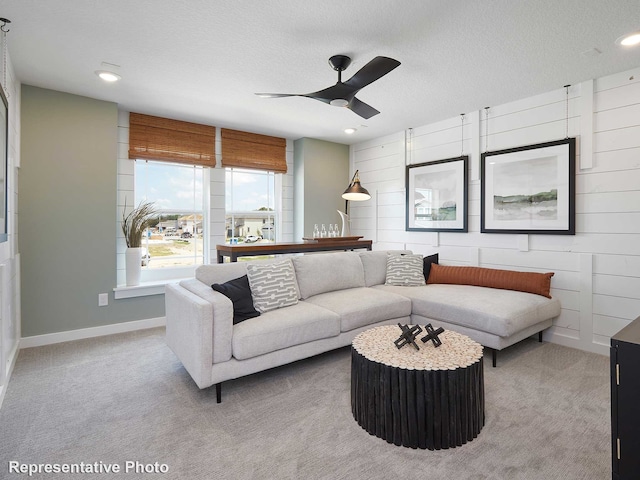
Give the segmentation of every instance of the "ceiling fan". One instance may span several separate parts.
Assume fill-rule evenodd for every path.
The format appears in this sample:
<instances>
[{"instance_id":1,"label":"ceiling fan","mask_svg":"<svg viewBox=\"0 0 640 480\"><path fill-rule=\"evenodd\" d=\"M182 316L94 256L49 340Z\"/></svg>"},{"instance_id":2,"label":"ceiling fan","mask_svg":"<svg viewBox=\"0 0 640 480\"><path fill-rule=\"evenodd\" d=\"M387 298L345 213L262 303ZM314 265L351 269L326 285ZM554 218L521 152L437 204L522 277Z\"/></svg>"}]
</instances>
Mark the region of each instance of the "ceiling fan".
<instances>
[{"instance_id":1,"label":"ceiling fan","mask_svg":"<svg viewBox=\"0 0 640 480\"><path fill-rule=\"evenodd\" d=\"M342 82L342 72L351 64L351 58L344 55L334 55L329 60L329 65L338 72L338 82L334 85L319 91L305 94L256 93L259 97L268 98L274 98L296 96L311 98L335 106L348 108L363 118L368 119L381 112L354 97L358 91L387 74L402 63L394 59L382 56L377 56L364 66L347 81Z\"/></svg>"}]
</instances>

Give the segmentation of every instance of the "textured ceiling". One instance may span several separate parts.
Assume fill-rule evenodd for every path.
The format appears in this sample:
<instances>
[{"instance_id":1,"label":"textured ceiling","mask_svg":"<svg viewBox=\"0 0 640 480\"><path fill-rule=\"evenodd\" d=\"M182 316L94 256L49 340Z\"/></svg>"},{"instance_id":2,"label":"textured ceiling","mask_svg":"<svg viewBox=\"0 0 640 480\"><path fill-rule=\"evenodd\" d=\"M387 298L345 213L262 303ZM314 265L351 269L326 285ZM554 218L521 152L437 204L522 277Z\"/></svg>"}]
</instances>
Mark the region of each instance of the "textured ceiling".
<instances>
[{"instance_id":1,"label":"textured ceiling","mask_svg":"<svg viewBox=\"0 0 640 480\"><path fill-rule=\"evenodd\" d=\"M548 91L640 66L640 47L625 49L615 44L617 37L640 28L640 0L565 0L244 0L16 0L0 2L0 16L12 20L7 38L9 53L21 83L117 102L122 109L290 138L311 137L342 143L355 143ZM333 54L347 54L353 62L342 78L347 79L376 55L390 56L403 65L359 92L357 97L382 112L366 121L348 110L301 97L265 99L253 95L257 92L309 93L335 84L338 75L326 62ZM115 84L104 84L94 73L104 62L117 65L122 80ZM359 130L349 137L341 130L352 126Z\"/></svg>"}]
</instances>

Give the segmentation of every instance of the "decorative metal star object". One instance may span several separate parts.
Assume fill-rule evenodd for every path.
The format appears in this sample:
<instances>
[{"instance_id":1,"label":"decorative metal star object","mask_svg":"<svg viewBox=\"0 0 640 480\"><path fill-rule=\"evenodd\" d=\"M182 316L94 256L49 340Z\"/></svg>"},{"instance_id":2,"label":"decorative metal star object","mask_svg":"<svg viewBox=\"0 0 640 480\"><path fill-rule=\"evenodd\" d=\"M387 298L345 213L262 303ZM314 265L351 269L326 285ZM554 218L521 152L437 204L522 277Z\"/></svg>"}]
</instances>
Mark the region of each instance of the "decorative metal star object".
<instances>
[{"instance_id":1,"label":"decorative metal star object","mask_svg":"<svg viewBox=\"0 0 640 480\"><path fill-rule=\"evenodd\" d=\"M398 324L398 325L402 331L401 335L394 343L398 349L399 349L408 344L413 345L419 351L419 346L415 342L416 337L422 332L422 328L417 325L410 328L406 325Z\"/></svg>"},{"instance_id":2,"label":"decorative metal star object","mask_svg":"<svg viewBox=\"0 0 640 480\"><path fill-rule=\"evenodd\" d=\"M442 343L438 336L444 332L444 330L441 326L437 329L435 331L430 323L425 326L425 330L428 334L420 340L425 343L431 340L433 344L437 349Z\"/></svg>"}]
</instances>

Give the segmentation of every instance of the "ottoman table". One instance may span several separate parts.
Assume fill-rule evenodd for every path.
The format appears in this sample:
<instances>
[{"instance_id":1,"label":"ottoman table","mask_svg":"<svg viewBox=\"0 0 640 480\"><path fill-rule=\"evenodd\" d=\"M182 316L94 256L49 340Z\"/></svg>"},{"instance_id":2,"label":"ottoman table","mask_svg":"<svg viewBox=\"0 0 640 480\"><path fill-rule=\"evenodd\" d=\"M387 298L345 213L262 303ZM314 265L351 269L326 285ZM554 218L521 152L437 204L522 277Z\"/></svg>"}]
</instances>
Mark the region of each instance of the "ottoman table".
<instances>
[{"instance_id":1,"label":"ottoman table","mask_svg":"<svg viewBox=\"0 0 640 480\"><path fill-rule=\"evenodd\" d=\"M440 333L441 346L435 347L431 341L424 343L420 342L421 334L416 339L419 350L408 344L398 350L394 342L402 332L399 326L378 326L361 333L352 341L351 386L351 405L354 418L367 432L398 446L434 450L460 446L476 438L484 425L484 400L483 347L466 336L449 330Z\"/></svg>"}]
</instances>

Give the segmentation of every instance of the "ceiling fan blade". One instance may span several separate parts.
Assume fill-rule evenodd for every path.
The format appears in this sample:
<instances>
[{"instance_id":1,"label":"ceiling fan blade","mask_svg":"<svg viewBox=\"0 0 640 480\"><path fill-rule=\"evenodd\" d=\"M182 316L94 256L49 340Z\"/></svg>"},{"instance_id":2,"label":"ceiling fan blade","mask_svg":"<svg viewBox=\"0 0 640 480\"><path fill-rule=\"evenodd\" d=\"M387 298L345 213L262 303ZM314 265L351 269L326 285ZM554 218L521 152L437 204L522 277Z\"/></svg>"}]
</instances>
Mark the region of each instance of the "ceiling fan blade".
<instances>
[{"instance_id":1,"label":"ceiling fan blade","mask_svg":"<svg viewBox=\"0 0 640 480\"><path fill-rule=\"evenodd\" d=\"M355 94L355 89L342 83L338 83L334 85L321 90L303 95L303 96L319 100L329 104L331 100L338 99L343 99L350 101Z\"/></svg>"},{"instance_id":2,"label":"ceiling fan blade","mask_svg":"<svg viewBox=\"0 0 640 480\"><path fill-rule=\"evenodd\" d=\"M354 97L350 103L347 107L348 108L358 115L366 119L368 119L380 113L379 111L367 104Z\"/></svg>"},{"instance_id":3,"label":"ceiling fan blade","mask_svg":"<svg viewBox=\"0 0 640 480\"><path fill-rule=\"evenodd\" d=\"M399 66L402 63L389 57L377 56L364 66L349 79L343 83L355 89L360 89L377 80Z\"/></svg>"},{"instance_id":4,"label":"ceiling fan blade","mask_svg":"<svg viewBox=\"0 0 640 480\"><path fill-rule=\"evenodd\" d=\"M305 95L295 94L288 94L268 93L256 93L254 94L262 98L279 98L284 97L299 96L303 96Z\"/></svg>"}]
</instances>

